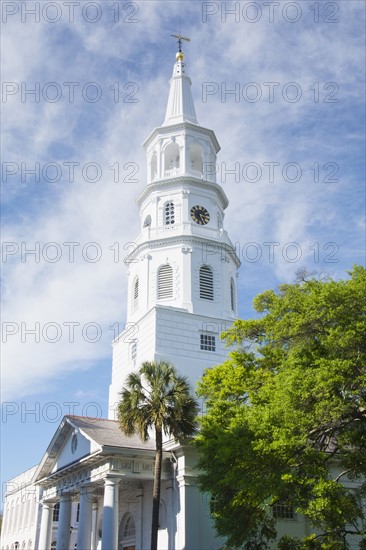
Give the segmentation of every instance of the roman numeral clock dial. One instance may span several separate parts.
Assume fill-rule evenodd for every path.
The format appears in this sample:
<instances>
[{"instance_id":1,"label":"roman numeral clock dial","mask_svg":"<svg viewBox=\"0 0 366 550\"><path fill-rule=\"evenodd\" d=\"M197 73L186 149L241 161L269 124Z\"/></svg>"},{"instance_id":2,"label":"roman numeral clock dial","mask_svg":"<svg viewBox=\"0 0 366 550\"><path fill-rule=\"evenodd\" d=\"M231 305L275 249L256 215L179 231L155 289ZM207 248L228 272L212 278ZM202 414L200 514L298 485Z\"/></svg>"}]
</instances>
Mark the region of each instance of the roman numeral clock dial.
<instances>
[{"instance_id":1,"label":"roman numeral clock dial","mask_svg":"<svg viewBox=\"0 0 366 550\"><path fill-rule=\"evenodd\" d=\"M200 225L205 225L209 222L210 218L210 215L208 211L203 207L198 205L191 207L191 217L194 222Z\"/></svg>"}]
</instances>

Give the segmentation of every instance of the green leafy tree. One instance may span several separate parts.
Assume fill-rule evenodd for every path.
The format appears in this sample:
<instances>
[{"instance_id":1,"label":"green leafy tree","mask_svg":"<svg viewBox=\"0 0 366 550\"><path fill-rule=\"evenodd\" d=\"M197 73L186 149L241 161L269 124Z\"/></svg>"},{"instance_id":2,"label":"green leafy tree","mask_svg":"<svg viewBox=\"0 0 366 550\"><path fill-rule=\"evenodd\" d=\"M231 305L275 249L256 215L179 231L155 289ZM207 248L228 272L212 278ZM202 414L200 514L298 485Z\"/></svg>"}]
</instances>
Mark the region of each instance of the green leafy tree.
<instances>
[{"instance_id":1,"label":"green leafy tree","mask_svg":"<svg viewBox=\"0 0 366 550\"><path fill-rule=\"evenodd\" d=\"M196 439L200 452L201 488L212 493L215 524L219 534L225 536L229 545L250 550L267 548L277 536L273 508L277 502L294 507L294 511L306 517L314 533L301 540L287 536L276 542L279 549L305 548L348 549L347 535L353 533L365 537L362 527L364 518L366 463L366 269L355 265L348 279L339 281L309 277L302 271L294 284L281 285L277 291L266 291L254 299L255 310L263 315L255 320L238 320L224 336L228 344L236 346L225 364L206 370L199 384L199 394L207 400L207 411L201 422L201 430Z\"/></svg>"},{"instance_id":2,"label":"green leafy tree","mask_svg":"<svg viewBox=\"0 0 366 550\"><path fill-rule=\"evenodd\" d=\"M185 377L179 376L174 366L165 362L144 362L138 372L133 372L128 375L125 385L121 393L121 399L118 406L118 418L120 426L123 432L128 435L138 434L142 441L147 441L153 432L155 436L156 448L154 475L151 541L151 550L156 550L158 535L163 445L163 434L180 439L195 435L196 425L195 419L198 411L198 406L190 391L189 385Z\"/></svg>"}]
</instances>

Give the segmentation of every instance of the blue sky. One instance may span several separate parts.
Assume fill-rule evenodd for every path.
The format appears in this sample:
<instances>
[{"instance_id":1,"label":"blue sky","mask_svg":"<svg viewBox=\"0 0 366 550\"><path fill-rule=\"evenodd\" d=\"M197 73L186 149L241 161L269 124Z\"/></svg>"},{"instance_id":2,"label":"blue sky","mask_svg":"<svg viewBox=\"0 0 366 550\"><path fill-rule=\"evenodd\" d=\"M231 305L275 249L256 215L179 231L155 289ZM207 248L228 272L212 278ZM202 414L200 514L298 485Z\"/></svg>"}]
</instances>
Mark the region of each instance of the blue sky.
<instances>
[{"instance_id":1,"label":"blue sky","mask_svg":"<svg viewBox=\"0 0 366 550\"><path fill-rule=\"evenodd\" d=\"M3 2L2 184L2 427L2 481L38 463L64 413L107 415L107 397L111 366L111 342L117 326L122 328L125 322L126 274L123 258L139 232L139 215L135 199L145 183L145 159L141 144L153 128L163 123L176 45L170 34L179 31L192 39L184 48L199 123L214 130L222 148L218 161L218 178L230 201L224 222L242 260L239 278L240 317L252 316L252 298L261 291L292 281L298 268L305 266L340 279L356 263L365 263L364 81L364 38L365 4L359 1L321 2L201 2L197 1L89 2L80 1L72 13L65 2ZM36 9L39 4L39 20L25 10ZM28 330L38 326L39 342ZM36 177L27 171L37 166Z\"/></svg>"}]
</instances>

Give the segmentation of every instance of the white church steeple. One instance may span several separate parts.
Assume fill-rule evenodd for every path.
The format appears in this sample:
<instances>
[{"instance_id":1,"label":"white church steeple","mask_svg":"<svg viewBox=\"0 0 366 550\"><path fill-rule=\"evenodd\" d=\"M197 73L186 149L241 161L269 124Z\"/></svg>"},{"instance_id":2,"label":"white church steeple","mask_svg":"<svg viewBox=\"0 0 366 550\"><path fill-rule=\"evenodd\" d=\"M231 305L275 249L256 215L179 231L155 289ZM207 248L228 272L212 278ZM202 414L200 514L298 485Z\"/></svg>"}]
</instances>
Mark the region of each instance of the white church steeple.
<instances>
[{"instance_id":1,"label":"white church steeple","mask_svg":"<svg viewBox=\"0 0 366 550\"><path fill-rule=\"evenodd\" d=\"M195 111L191 90L191 80L186 74L186 66L184 62L184 55L182 51L179 51L176 55L176 62L173 69L173 74L170 83L170 87L165 119L163 125L165 126L181 122L190 122L194 124L198 124Z\"/></svg>"},{"instance_id":2,"label":"white church steeple","mask_svg":"<svg viewBox=\"0 0 366 550\"><path fill-rule=\"evenodd\" d=\"M200 377L205 368L224 361L228 353L220 338L220 332L228 329L237 316L237 290L236 275L240 262L223 223L228 201L225 192L216 181L216 157L220 149L214 131L198 125L191 92L191 81L187 75L181 48L177 54L170 86L165 120L162 126L154 129L144 144L147 162L147 183L136 200L140 211L140 233L125 260L128 270L127 316L126 330L114 341L112 383L110 389L110 418L114 416L113 409L127 375L144 361L163 360L173 363L179 371L193 382Z\"/></svg>"}]
</instances>

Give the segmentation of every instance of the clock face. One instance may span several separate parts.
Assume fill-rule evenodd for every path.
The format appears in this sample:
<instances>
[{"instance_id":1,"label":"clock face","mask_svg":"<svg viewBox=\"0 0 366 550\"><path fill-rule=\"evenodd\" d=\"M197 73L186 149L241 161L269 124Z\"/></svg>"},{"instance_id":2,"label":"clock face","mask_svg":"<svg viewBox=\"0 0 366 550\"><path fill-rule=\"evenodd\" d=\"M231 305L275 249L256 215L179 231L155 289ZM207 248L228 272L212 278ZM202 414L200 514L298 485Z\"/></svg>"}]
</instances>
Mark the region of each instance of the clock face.
<instances>
[{"instance_id":1,"label":"clock face","mask_svg":"<svg viewBox=\"0 0 366 550\"><path fill-rule=\"evenodd\" d=\"M194 222L201 225L205 225L209 222L210 218L209 212L203 207L198 205L191 207L191 216Z\"/></svg>"}]
</instances>

